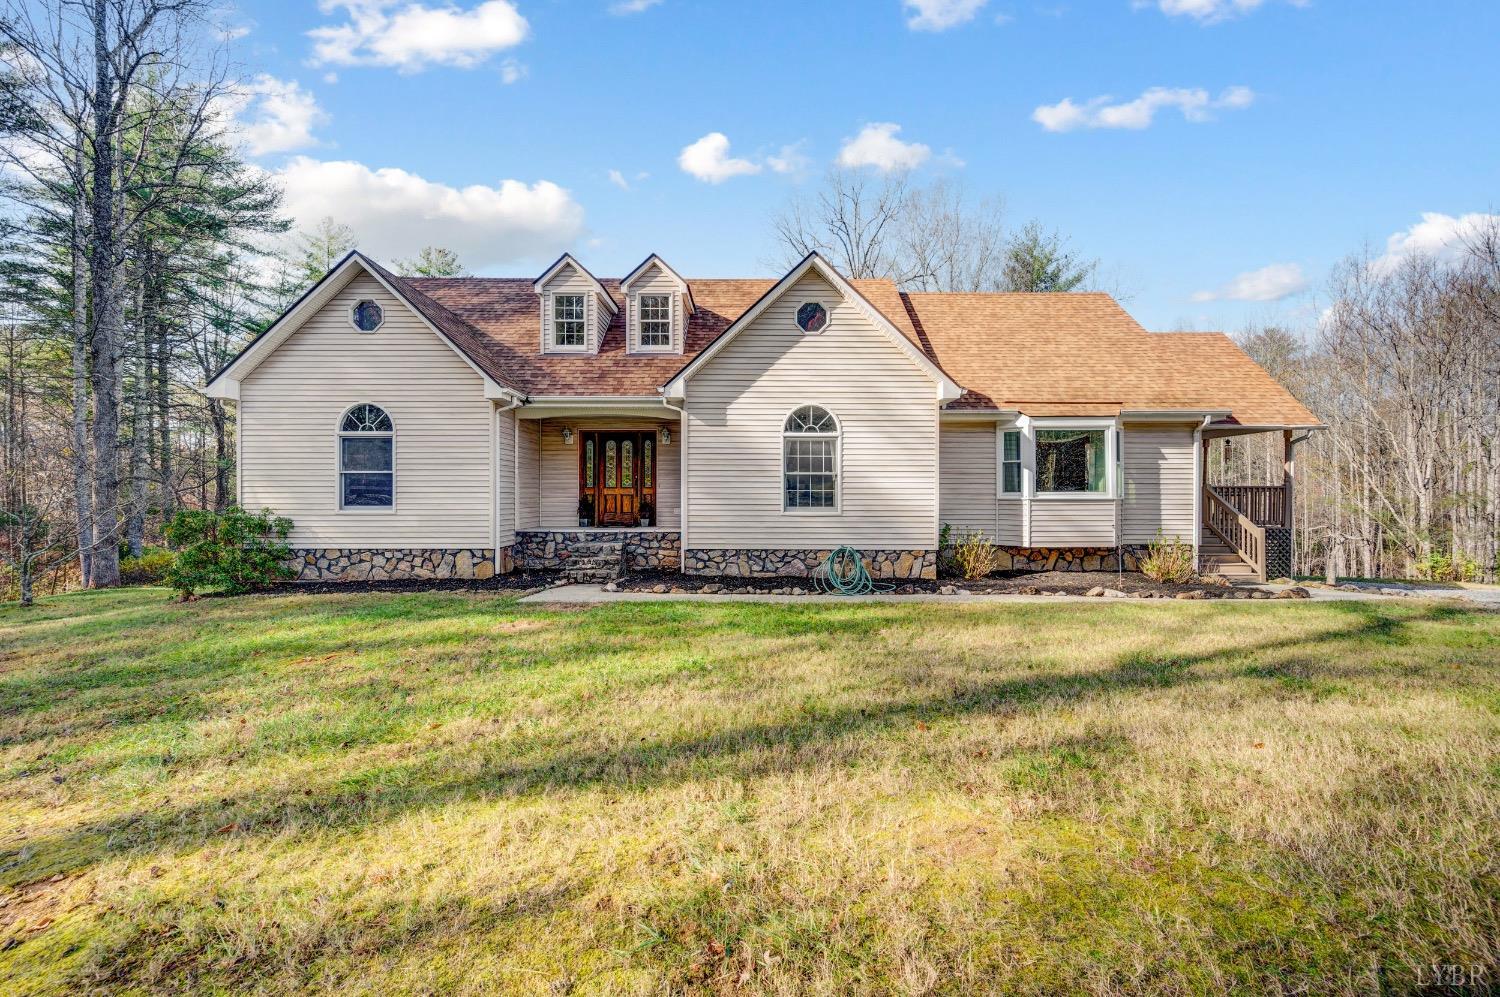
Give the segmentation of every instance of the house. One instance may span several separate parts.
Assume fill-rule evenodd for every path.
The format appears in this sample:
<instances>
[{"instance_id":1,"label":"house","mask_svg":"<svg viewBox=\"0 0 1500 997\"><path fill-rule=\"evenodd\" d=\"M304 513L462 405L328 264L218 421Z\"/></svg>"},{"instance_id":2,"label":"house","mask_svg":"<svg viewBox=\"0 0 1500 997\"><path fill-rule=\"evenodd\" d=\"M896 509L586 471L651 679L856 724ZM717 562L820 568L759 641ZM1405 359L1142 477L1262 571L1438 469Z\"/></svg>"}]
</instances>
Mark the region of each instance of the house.
<instances>
[{"instance_id":1,"label":"house","mask_svg":"<svg viewBox=\"0 0 1500 997\"><path fill-rule=\"evenodd\" d=\"M487 576L518 566L657 567L711 575L807 574L838 544L859 548L878 577L934 577L940 530L981 533L1003 548L1008 564L1078 569L1129 565L1159 533L1193 543L1204 567L1263 578L1289 571L1294 446L1319 421L1221 333L1147 333L1108 294L904 293L887 280L849 280L814 253L778 279L688 279L655 254L619 280L597 278L568 253L534 279L399 277L354 251L204 386L208 395L236 403L239 503L289 516L301 579ZM1287 459L1283 485L1211 488L1204 483L1204 446L1215 437L1281 433Z\"/></svg>"}]
</instances>

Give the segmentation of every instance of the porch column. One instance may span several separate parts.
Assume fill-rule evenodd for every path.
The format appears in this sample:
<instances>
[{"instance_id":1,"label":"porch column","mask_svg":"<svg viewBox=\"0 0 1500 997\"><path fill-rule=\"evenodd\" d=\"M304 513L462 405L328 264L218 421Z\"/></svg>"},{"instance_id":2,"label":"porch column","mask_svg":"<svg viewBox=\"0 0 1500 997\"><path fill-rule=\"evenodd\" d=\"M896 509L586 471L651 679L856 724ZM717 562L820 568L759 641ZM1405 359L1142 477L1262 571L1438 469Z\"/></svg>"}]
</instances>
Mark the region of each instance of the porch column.
<instances>
[{"instance_id":1,"label":"porch column","mask_svg":"<svg viewBox=\"0 0 1500 997\"><path fill-rule=\"evenodd\" d=\"M1293 528L1293 505L1295 482L1295 447L1292 430L1286 429L1282 432L1284 449L1283 468L1284 515L1283 525L1289 529Z\"/></svg>"}]
</instances>

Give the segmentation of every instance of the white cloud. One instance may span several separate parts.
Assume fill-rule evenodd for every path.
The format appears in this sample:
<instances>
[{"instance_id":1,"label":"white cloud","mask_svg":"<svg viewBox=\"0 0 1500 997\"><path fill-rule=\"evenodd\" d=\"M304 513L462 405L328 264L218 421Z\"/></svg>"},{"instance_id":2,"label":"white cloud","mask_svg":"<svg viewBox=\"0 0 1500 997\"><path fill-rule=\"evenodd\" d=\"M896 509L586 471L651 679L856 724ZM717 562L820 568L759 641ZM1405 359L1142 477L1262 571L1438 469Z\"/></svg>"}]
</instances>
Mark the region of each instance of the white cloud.
<instances>
[{"instance_id":1,"label":"white cloud","mask_svg":"<svg viewBox=\"0 0 1500 997\"><path fill-rule=\"evenodd\" d=\"M704 182L717 184L736 176L761 173L761 165L742 158L729 157L730 140L722 132L711 132L681 150L678 159L679 166L685 172Z\"/></svg>"},{"instance_id":2,"label":"white cloud","mask_svg":"<svg viewBox=\"0 0 1500 997\"><path fill-rule=\"evenodd\" d=\"M609 7L610 13L619 16L624 16L643 12L661 3L663 0L620 0Z\"/></svg>"},{"instance_id":3,"label":"white cloud","mask_svg":"<svg viewBox=\"0 0 1500 997\"><path fill-rule=\"evenodd\" d=\"M902 126L892 123L872 123L867 125L853 138L845 141L837 158L837 165L848 168L873 167L884 172L916 168L931 156L931 149L925 144L904 142L896 137Z\"/></svg>"},{"instance_id":4,"label":"white cloud","mask_svg":"<svg viewBox=\"0 0 1500 997\"><path fill-rule=\"evenodd\" d=\"M926 31L943 31L971 20L988 0L903 0L903 9L909 12L907 25L910 29Z\"/></svg>"},{"instance_id":5,"label":"white cloud","mask_svg":"<svg viewBox=\"0 0 1500 997\"><path fill-rule=\"evenodd\" d=\"M608 172L608 178L610 182L622 190L630 190L630 184L624 175L618 169L610 169Z\"/></svg>"},{"instance_id":6,"label":"white cloud","mask_svg":"<svg viewBox=\"0 0 1500 997\"><path fill-rule=\"evenodd\" d=\"M469 10L455 6L427 7L416 1L398 7L397 0L321 0L320 9L327 13L343 10L348 18L344 24L321 27L308 32L314 43L315 64L392 66L402 72L416 72L435 64L465 68L477 66L496 52L516 46L527 38L530 25L509 0L487 0Z\"/></svg>"},{"instance_id":7,"label":"white cloud","mask_svg":"<svg viewBox=\"0 0 1500 997\"><path fill-rule=\"evenodd\" d=\"M1209 301L1220 300L1265 302L1278 301L1306 290L1308 283L1297 263L1278 263L1240 274L1216 290L1198 292L1191 296L1193 301Z\"/></svg>"},{"instance_id":8,"label":"white cloud","mask_svg":"<svg viewBox=\"0 0 1500 997\"><path fill-rule=\"evenodd\" d=\"M549 181L502 180L498 186L472 185L459 188L433 181L397 168L373 169L354 161L321 161L298 156L277 174L285 190L284 209L300 227L309 227L327 215L354 227L361 249L386 260L414 253L422 246L437 242L454 251L475 270L498 264L549 257L576 243L584 229L584 211L567 190Z\"/></svg>"},{"instance_id":9,"label":"white cloud","mask_svg":"<svg viewBox=\"0 0 1500 997\"><path fill-rule=\"evenodd\" d=\"M779 152L766 158L766 163L773 172L784 174L800 173L806 170L810 165L810 159L802 150L803 143L799 142L791 144L784 145Z\"/></svg>"},{"instance_id":10,"label":"white cloud","mask_svg":"<svg viewBox=\"0 0 1500 997\"><path fill-rule=\"evenodd\" d=\"M1500 226L1500 214L1472 213L1456 216L1433 212L1423 212L1419 222L1388 237L1384 254L1372 262L1371 268L1377 272L1390 272L1409 256L1422 255L1446 261L1456 260L1466 252L1465 244L1490 226Z\"/></svg>"},{"instance_id":11,"label":"white cloud","mask_svg":"<svg viewBox=\"0 0 1500 997\"><path fill-rule=\"evenodd\" d=\"M1135 0L1135 8L1155 7L1168 16L1188 16L1202 23L1211 23L1250 13L1263 5L1266 0ZM1288 0L1293 6L1305 6L1309 0Z\"/></svg>"},{"instance_id":12,"label":"white cloud","mask_svg":"<svg viewBox=\"0 0 1500 997\"><path fill-rule=\"evenodd\" d=\"M1085 128L1144 129L1152 124L1158 111L1176 107L1187 121L1198 123L1213 120L1215 110L1243 110L1253 103L1256 94L1248 87L1234 86L1226 89L1217 97L1212 97L1207 90L1200 88L1150 88L1132 101L1112 103L1113 98L1105 94L1080 105L1067 98L1054 105L1041 105L1033 111L1032 118L1047 131L1064 132Z\"/></svg>"},{"instance_id":13,"label":"white cloud","mask_svg":"<svg viewBox=\"0 0 1500 997\"><path fill-rule=\"evenodd\" d=\"M278 79L267 74L259 74L237 94L230 98L232 113L239 123L238 131L251 155L262 155L308 148L319 144L313 133L314 129L329 122L329 115L320 108L313 94L302 89L296 81Z\"/></svg>"},{"instance_id":14,"label":"white cloud","mask_svg":"<svg viewBox=\"0 0 1500 997\"><path fill-rule=\"evenodd\" d=\"M506 59L501 66L501 79L504 84L513 84L526 77L529 73L528 67L513 59Z\"/></svg>"}]
</instances>

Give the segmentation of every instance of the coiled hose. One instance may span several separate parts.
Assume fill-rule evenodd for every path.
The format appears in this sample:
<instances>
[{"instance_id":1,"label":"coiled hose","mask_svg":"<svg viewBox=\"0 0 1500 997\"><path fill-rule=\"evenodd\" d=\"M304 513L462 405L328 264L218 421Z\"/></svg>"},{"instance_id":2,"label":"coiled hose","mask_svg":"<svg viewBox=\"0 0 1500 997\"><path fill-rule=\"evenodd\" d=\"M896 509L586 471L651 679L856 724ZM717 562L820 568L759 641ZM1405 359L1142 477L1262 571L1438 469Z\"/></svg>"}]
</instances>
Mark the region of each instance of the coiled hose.
<instances>
[{"instance_id":1,"label":"coiled hose","mask_svg":"<svg viewBox=\"0 0 1500 997\"><path fill-rule=\"evenodd\" d=\"M894 590L895 584L876 583L865 568L859 551L845 544L832 551L813 576L813 586L818 592L852 596Z\"/></svg>"}]
</instances>

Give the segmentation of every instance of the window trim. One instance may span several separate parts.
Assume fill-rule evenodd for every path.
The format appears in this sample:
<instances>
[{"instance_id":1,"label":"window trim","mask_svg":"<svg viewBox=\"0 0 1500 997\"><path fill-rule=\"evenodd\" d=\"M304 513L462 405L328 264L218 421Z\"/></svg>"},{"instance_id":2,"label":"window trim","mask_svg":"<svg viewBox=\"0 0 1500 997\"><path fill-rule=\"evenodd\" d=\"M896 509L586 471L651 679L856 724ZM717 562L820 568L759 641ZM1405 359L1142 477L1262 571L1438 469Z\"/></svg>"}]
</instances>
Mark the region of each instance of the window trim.
<instances>
[{"instance_id":1,"label":"window trim","mask_svg":"<svg viewBox=\"0 0 1500 997\"><path fill-rule=\"evenodd\" d=\"M796 305L792 312L792 324L798 335L803 336L820 336L826 334L832 326L834 315L834 308L825 297L818 295L809 295L796 297ZM824 328L814 331L804 330L797 321L797 314L806 304L815 303L823 307L826 317Z\"/></svg>"},{"instance_id":2,"label":"window trim","mask_svg":"<svg viewBox=\"0 0 1500 997\"><path fill-rule=\"evenodd\" d=\"M548 293L547 298L545 327L546 331L547 352L566 353L589 353L589 291L553 291ZM582 303L582 343L575 345L559 343L557 335L557 304L560 297L578 297Z\"/></svg>"},{"instance_id":3,"label":"window trim","mask_svg":"<svg viewBox=\"0 0 1500 997\"><path fill-rule=\"evenodd\" d=\"M781 416L779 433L780 443L778 469L778 487L780 492L782 513L789 515L839 515L842 511L842 488L844 476L842 466L844 429L842 421L830 406L820 402L798 402ZM792 507L787 504L787 445L790 439L805 439L834 440L834 504L830 507ZM800 433L788 432L786 428L787 422L794 413L805 407L814 407L823 411L834 421L835 429L834 433Z\"/></svg>"},{"instance_id":4,"label":"window trim","mask_svg":"<svg viewBox=\"0 0 1500 997\"><path fill-rule=\"evenodd\" d=\"M1043 501L1092 501L1111 502L1116 500L1116 477L1115 468L1118 446L1117 421L1113 419L1057 418L1033 420L1029 430L1030 451L1032 471L1026 495L1031 499ZM1051 430L1089 430L1103 432L1105 444L1105 489L1099 492L1077 491L1042 491L1038 488L1036 470L1037 432Z\"/></svg>"},{"instance_id":5,"label":"window trim","mask_svg":"<svg viewBox=\"0 0 1500 997\"><path fill-rule=\"evenodd\" d=\"M397 485L397 443L396 420L392 417L388 406L377 401L359 401L348 406L341 411L335 424L334 470L335 490L335 509L340 513L348 513L360 515L388 515L396 513L398 500ZM387 506L345 506L344 501L343 478L345 473L360 473L344 471L342 440L346 438L390 438L391 445L391 504ZM354 409L363 405L370 405L381 410L391 422L392 430L388 433L358 432L342 430L344 420Z\"/></svg>"},{"instance_id":6,"label":"window trim","mask_svg":"<svg viewBox=\"0 0 1500 997\"><path fill-rule=\"evenodd\" d=\"M1022 426L998 426L996 459L997 463L997 477L996 481L997 497L1003 501L1014 501L1026 499L1029 484L1027 466L1027 432ZM1006 464L1017 464L1019 469L1019 488L1014 491L1006 491L1004 474ZM1008 461L1005 457L1005 436L1009 433L1017 434L1018 451L1016 460Z\"/></svg>"},{"instance_id":7,"label":"window trim","mask_svg":"<svg viewBox=\"0 0 1500 997\"><path fill-rule=\"evenodd\" d=\"M676 321L676 294L671 291L638 291L632 293L632 314L634 325L634 351L642 353L675 353L677 336ZM648 344L644 342L643 316L643 299L647 297L658 297L666 299L667 307L667 342L663 344Z\"/></svg>"},{"instance_id":8,"label":"window trim","mask_svg":"<svg viewBox=\"0 0 1500 997\"><path fill-rule=\"evenodd\" d=\"M373 297L365 296L356 299L349 305L346 316L350 326L355 332L361 335L372 335L382 329L387 320L387 309L385 305ZM380 322L373 329L367 330L360 328L355 318L355 313L359 305L367 301L379 308L381 316Z\"/></svg>"}]
</instances>

